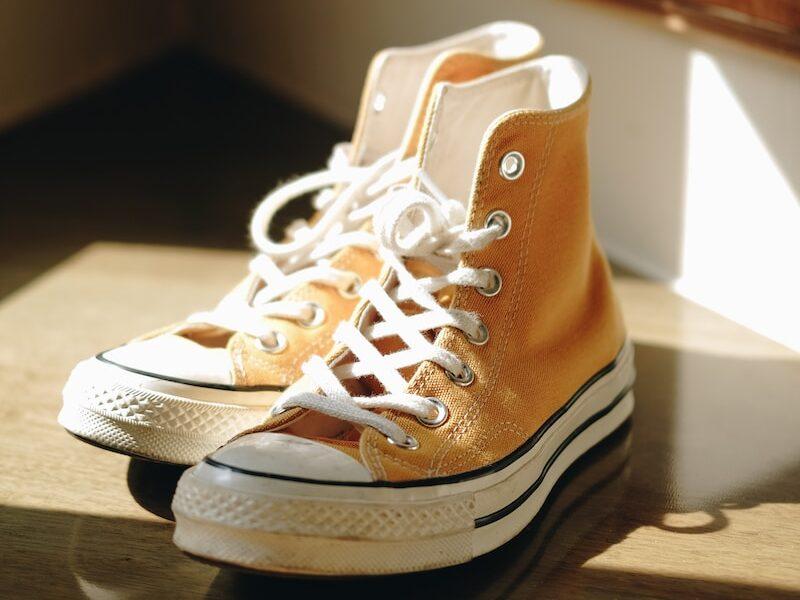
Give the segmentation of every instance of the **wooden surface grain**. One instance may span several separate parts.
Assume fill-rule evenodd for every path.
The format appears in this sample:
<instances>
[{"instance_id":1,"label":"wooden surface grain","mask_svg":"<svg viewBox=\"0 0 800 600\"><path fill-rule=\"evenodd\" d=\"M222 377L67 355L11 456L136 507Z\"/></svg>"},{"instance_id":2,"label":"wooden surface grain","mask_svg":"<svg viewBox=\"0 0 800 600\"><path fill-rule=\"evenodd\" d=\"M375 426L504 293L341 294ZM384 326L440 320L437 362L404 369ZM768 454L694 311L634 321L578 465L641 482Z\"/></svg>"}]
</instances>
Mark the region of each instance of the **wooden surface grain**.
<instances>
[{"instance_id":1,"label":"wooden surface grain","mask_svg":"<svg viewBox=\"0 0 800 600\"><path fill-rule=\"evenodd\" d=\"M170 542L169 500L180 469L132 460L71 439L56 423L61 387L76 361L199 309L210 307L243 271L248 256L242 252L100 242L89 246L0 302L0 588L1 598L192 598L277 597L314 594L381 597L582 598L800 598L800 361L797 355L677 296L660 285L620 275L617 282L637 352L636 410L632 422L574 465L536 521L509 545L469 565L421 575L358 581L318 581L278 579L220 569L185 558Z\"/></svg>"}]
</instances>

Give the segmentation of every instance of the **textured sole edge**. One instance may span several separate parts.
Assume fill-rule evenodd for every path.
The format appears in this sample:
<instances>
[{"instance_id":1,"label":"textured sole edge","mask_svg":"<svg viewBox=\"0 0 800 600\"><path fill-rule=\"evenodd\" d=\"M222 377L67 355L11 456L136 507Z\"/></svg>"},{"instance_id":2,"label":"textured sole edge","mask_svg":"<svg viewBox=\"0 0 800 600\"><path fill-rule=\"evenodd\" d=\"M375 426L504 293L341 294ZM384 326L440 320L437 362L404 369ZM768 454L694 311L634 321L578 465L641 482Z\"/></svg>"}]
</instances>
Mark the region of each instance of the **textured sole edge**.
<instances>
[{"instance_id":1,"label":"textured sole edge","mask_svg":"<svg viewBox=\"0 0 800 600\"><path fill-rule=\"evenodd\" d=\"M58 415L58 423L78 439L96 447L138 458L175 465L188 466L195 464L226 442L229 438L216 439L200 438L171 431L164 431L113 418L84 407L65 403Z\"/></svg>"},{"instance_id":2,"label":"textured sole edge","mask_svg":"<svg viewBox=\"0 0 800 600\"><path fill-rule=\"evenodd\" d=\"M173 540L177 546L189 555L230 566L263 572L312 576L352 576L403 573L441 568L468 561L472 558L472 530L467 530L448 535L414 540L413 544L405 540L381 541L350 540L280 534L251 530L235 529L224 525L183 517L181 529L176 528Z\"/></svg>"},{"instance_id":3,"label":"textured sole edge","mask_svg":"<svg viewBox=\"0 0 800 600\"><path fill-rule=\"evenodd\" d=\"M179 465L193 465L239 433L264 421L268 414L268 407L262 408L206 402L157 392L145 387L153 378L133 374L90 358L79 364L72 372L63 392L63 404L57 420L67 431L83 441L104 449L149 460Z\"/></svg>"},{"instance_id":4,"label":"textured sole edge","mask_svg":"<svg viewBox=\"0 0 800 600\"><path fill-rule=\"evenodd\" d=\"M632 427L629 419L567 470L550 493L547 500L535 518L536 526L527 528L497 551L510 550L509 573L545 576L562 563L564 554L583 538L585 534L614 513L627 485L630 472L628 462L632 441ZM297 571L278 571L273 569L266 575L279 579L343 581L353 581L364 577L357 575L301 572ZM222 568L253 576L263 576L265 571L182 551L186 557L218 569ZM570 519L570 526L558 534L560 542L555 546L550 544L555 529L561 526L565 519ZM602 450L603 454L591 454ZM470 589L461 585L458 589Z\"/></svg>"},{"instance_id":5,"label":"textured sole edge","mask_svg":"<svg viewBox=\"0 0 800 600\"><path fill-rule=\"evenodd\" d=\"M283 574L332 576L379 575L429 570L466 562L501 546L513 538L534 519L562 474L581 456L621 426L632 414L634 403L633 391L624 389L610 398L606 389L603 403L595 406L592 414L601 416L582 429L585 417L567 427L562 425L546 443L551 457L535 489L506 516L485 526L479 527L470 526L467 530L407 539L355 539L279 533L205 519L199 514L189 514L193 507L180 504L181 481L173 508L176 517L175 544L185 552L236 567ZM403 502L386 503L386 511L402 511ZM246 501L258 504L267 496L263 494L253 494ZM621 367L632 371L632 351ZM476 496L494 493L491 487L474 491ZM320 554L322 548L337 556L333 560ZM468 552L460 545L466 533L469 544ZM332 505L342 505L342 500L331 500ZM531 454L541 453L543 448L535 448ZM182 477L187 479L193 476L191 470ZM600 382L600 388L608 387L606 382Z\"/></svg>"}]
</instances>

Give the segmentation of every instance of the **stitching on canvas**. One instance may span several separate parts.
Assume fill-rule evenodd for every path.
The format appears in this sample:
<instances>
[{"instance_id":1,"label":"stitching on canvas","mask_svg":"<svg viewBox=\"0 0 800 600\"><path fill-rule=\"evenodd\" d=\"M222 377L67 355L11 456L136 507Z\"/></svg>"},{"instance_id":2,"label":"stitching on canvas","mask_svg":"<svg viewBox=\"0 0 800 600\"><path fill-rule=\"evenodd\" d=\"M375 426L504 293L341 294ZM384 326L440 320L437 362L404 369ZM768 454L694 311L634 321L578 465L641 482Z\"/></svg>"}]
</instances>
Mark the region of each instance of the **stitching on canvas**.
<instances>
[{"instance_id":1,"label":"stitching on canvas","mask_svg":"<svg viewBox=\"0 0 800 600\"><path fill-rule=\"evenodd\" d=\"M432 458L431 464L436 473L440 472L442 465L450 451L454 448L456 443L473 424L483 403L475 402L468 410L459 427L453 429L453 434L449 436L439 448ZM532 201L526 216L526 220L522 240L529 240L533 219L549 160L555 126L548 128L542 159L530 197ZM482 392L483 398L490 398L496 386L498 373L505 359L507 346L511 336L511 328L506 326L503 331L500 344L497 352L498 360L492 362L488 385ZM530 244L525 243L523 252L519 256L516 269L514 274L515 282L512 299L510 304L511 314L516 314L522 289L522 279L520 275L524 270L528 259ZM519 120L519 125L544 122L553 125L560 123L561 119L553 119L543 118L544 115L523 115ZM492 145L492 151L496 150L496 144Z\"/></svg>"}]
</instances>

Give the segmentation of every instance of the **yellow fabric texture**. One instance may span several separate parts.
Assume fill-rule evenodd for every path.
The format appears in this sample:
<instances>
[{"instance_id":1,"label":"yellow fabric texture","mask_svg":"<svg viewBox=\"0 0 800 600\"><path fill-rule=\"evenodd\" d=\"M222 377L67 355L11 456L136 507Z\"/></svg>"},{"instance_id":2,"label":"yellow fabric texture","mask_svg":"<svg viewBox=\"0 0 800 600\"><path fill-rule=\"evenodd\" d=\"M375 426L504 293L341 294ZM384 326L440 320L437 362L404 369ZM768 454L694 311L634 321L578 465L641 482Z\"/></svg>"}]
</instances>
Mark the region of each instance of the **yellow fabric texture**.
<instances>
[{"instance_id":1,"label":"yellow fabric texture","mask_svg":"<svg viewBox=\"0 0 800 600\"><path fill-rule=\"evenodd\" d=\"M300 286L285 296L286 300L311 301L323 306L327 319L320 325L313 328L305 328L293 322L280 319L267 319L269 326L285 335L288 343L285 351L273 354L265 352L258 347L254 339L243 333L235 334L228 345L234 363L236 383L240 385L252 386L265 384L288 386L300 376L302 364L312 355L328 353L332 344L332 335L339 322L348 319L356 306L358 300L344 297L334 288L313 283ZM375 278L380 272L381 263L373 252L364 249L349 247L338 252L331 261L331 267L357 273L363 281Z\"/></svg>"},{"instance_id":2,"label":"yellow fabric texture","mask_svg":"<svg viewBox=\"0 0 800 600\"><path fill-rule=\"evenodd\" d=\"M582 99L565 109L552 111L514 111L495 124L483 146L468 208L469 228L481 228L490 212L500 209L511 215L512 227L508 236L462 258L465 266L496 269L504 279L500 293L487 298L472 288L457 288L450 306L479 314L491 334L485 346L472 345L460 331L445 327L436 337L436 344L457 354L475 373L474 383L463 388L450 381L442 368L428 361L420 365L409 381L409 393L441 399L451 412L445 424L429 429L405 413L386 413L420 442L417 450L407 450L388 443L382 434L368 427L361 433L358 451L353 444L330 443L363 461L377 480L400 481L458 474L485 466L504 458L529 438L591 377L615 358L627 335L613 289L608 264L596 240L590 214L587 149L589 90ZM319 427L320 420L297 408L268 421L262 429L276 429L292 424L288 430L298 434ZM500 158L512 150L524 154L526 167L520 178L511 182L499 175ZM332 361L342 350L330 355Z\"/></svg>"},{"instance_id":3,"label":"yellow fabric texture","mask_svg":"<svg viewBox=\"0 0 800 600\"><path fill-rule=\"evenodd\" d=\"M317 284L305 284L287 294L284 299L318 303L325 310L326 320L314 328L306 328L299 324L281 319L265 319L270 328L283 334L287 340L287 347L283 352L271 353L260 350L254 338L242 333L231 334L217 328L204 325L181 325L181 334L207 346L228 346L234 366L234 384L238 386L269 386L287 387L301 376L301 365L314 354L324 355L331 350L333 333L339 322L349 318L357 304L357 299L347 298L331 287ZM513 60L496 60L477 53L454 50L443 53L433 62L425 79L421 84L416 108L410 122L406 143L413 143L415 149L420 130L423 126L428 100L436 84L445 81L462 82L481 76L523 60L533 58L533 54L522 56ZM379 275L382 263L374 253L361 248L344 248L331 259L331 265L335 268L356 273L365 282ZM368 98L371 81L376 75L378 60L376 56L370 69L363 96ZM363 142L363 125L358 125L354 133L353 140L354 147ZM172 330L175 325L144 336L149 337ZM362 105L359 123L363 123L363 113L371 108ZM250 285L248 279L240 285Z\"/></svg>"},{"instance_id":4,"label":"yellow fabric texture","mask_svg":"<svg viewBox=\"0 0 800 600\"><path fill-rule=\"evenodd\" d=\"M450 418L434 430L401 413L392 417L420 442L417 450L405 450L390 444L375 430L365 430L360 441L360 454L377 479L396 481L461 473L491 464L518 448L595 373L612 361L626 339L619 306L613 292L608 264L596 241L590 215L586 138L589 92L578 103L559 111L518 111L506 116L494 129L484 146L469 205L469 227L482 227L488 214L497 208L509 213L513 224L508 236L464 257L465 266L494 268L503 276L503 287L498 295L486 298L470 287L457 289L451 306L479 314L490 332L490 341L481 347L471 344L461 332L447 328L439 333L436 344L456 353L475 373L475 381L467 387L456 386L436 364L421 364L408 385L410 393L440 398L449 408ZM527 164L521 178L511 182L501 177L498 166L503 156L510 151L522 152Z\"/></svg>"},{"instance_id":5,"label":"yellow fabric texture","mask_svg":"<svg viewBox=\"0 0 800 600\"><path fill-rule=\"evenodd\" d=\"M327 319L321 326L311 329L305 329L293 323L276 319L270 320L270 326L284 334L288 340L287 352L271 354L261 351L247 335L236 334L229 344L234 362L236 383L240 385L249 386L266 384L288 386L300 377L302 363L315 354L324 355L331 349L333 332L340 321L349 319L357 304L357 300L343 298L337 291L325 286L310 284L301 287L287 295L286 299L316 302L326 310ZM526 55L513 60L500 61L473 52L451 51L443 53L434 62L420 89L417 105L422 107L417 116L412 117L410 132L419 130L423 127L427 104L435 85L444 81L460 82L469 80L506 67L533 56ZM332 260L332 266L357 273L365 282L378 276L381 268L380 260L372 253L363 249L347 248L338 253ZM419 133L410 135L415 148Z\"/></svg>"}]
</instances>

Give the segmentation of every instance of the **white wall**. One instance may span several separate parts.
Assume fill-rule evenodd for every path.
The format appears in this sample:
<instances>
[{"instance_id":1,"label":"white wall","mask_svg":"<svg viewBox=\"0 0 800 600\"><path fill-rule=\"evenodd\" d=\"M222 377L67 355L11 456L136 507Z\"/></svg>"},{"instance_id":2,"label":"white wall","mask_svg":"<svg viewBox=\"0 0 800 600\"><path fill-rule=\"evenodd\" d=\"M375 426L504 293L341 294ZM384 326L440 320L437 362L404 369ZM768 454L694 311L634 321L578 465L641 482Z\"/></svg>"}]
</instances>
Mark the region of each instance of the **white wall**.
<instances>
[{"instance_id":1,"label":"white wall","mask_svg":"<svg viewBox=\"0 0 800 600\"><path fill-rule=\"evenodd\" d=\"M195 5L197 41L211 55L248 73L342 124L352 125L364 72L372 53L383 46L419 43L494 19L516 19L531 22L544 32L547 52L573 54L587 62L595 78L591 143L595 216L603 242L614 260L649 276L672 281L681 293L788 346L800 348L800 62L710 33L669 30L658 17L599 2L567 0L460 0L406 0L402 2L286 0L226 2L207 0Z\"/></svg>"}]
</instances>

